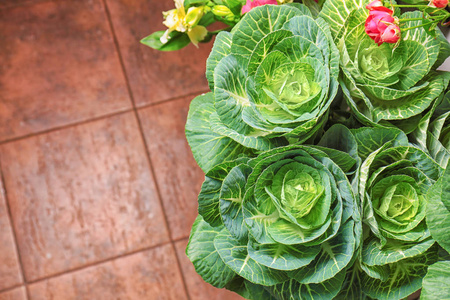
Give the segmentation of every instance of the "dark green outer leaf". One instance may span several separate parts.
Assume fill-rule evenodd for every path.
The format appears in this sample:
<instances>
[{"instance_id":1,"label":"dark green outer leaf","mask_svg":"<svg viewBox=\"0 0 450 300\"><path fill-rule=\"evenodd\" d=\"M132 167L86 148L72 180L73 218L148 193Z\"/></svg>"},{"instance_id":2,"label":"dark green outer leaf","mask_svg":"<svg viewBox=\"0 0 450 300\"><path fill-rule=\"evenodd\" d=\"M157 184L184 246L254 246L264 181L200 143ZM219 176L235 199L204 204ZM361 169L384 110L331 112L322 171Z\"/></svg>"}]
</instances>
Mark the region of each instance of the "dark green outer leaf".
<instances>
[{"instance_id":1,"label":"dark green outer leaf","mask_svg":"<svg viewBox=\"0 0 450 300\"><path fill-rule=\"evenodd\" d=\"M236 274L231 269L226 266L215 249L213 241L223 227L212 227L204 221L201 216L198 216L194 222L188 244L186 250L186 254L194 265L196 272L207 282L218 288L223 288Z\"/></svg>"},{"instance_id":2,"label":"dark green outer leaf","mask_svg":"<svg viewBox=\"0 0 450 300\"><path fill-rule=\"evenodd\" d=\"M407 137L401 130L394 128L378 128L362 127L364 128L350 130L354 136L356 140L358 147L358 153L361 159L364 160L373 152L386 144L393 146L391 147L400 146L408 146L408 141Z\"/></svg>"},{"instance_id":3,"label":"dark green outer leaf","mask_svg":"<svg viewBox=\"0 0 450 300\"><path fill-rule=\"evenodd\" d=\"M384 247L380 249L379 243L374 239L372 239L368 242L364 244L362 252L362 262L370 266L377 265L383 265L396 262L403 259L420 255L429 249L435 242L432 238L427 240L419 243L404 243L392 240L389 240Z\"/></svg>"},{"instance_id":4,"label":"dark green outer leaf","mask_svg":"<svg viewBox=\"0 0 450 300\"><path fill-rule=\"evenodd\" d=\"M438 27L437 30L437 39L440 43L440 49L438 59L437 58L435 65L432 67L436 68L440 66L450 55L450 44L446 38L439 29Z\"/></svg>"},{"instance_id":5,"label":"dark green outer leaf","mask_svg":"<svg viewBox=\"0 0 450 300\"><path fill-rule=\"evenodd\" d=\"M358 146L355 138L352 133L348 128L341 124L336 124L329 128L322 137L318 145L321 146L338 150L347 153L354 158L358 157L357 156L357 152Z\"/></svg>"},{"instance_id":6,"label":"dark green outer leaf","mask_svg":"<svg viewBox=\"0 0 450 300\"><path fill-rule=\"evenodd\" d=\"M210 89L214 91L214 72L215 68L221 59L225 57L231 53L231 33L223 31L217 35L215 40L214 45L208 58L206 64L206 77L208 81Z\"/></svg>"},{"instance_id":7,"label":"dark green outer leaf","mask_svg":"<svg viewBox=\"0 0 450 300\"><path fill-rule=\"evenodd\" d=\"M319 148L320 150L325 152L343 171L347 173L360 159L358 159L358 146L355 138L351 131L343 125L339 124L335 124L329 129L325 133L322 137L318 145L327 148ZM328 148L339 150L340 151L335 151L325 150Z\"/></svg>"},{"instance_id":8,"label":"dark green outer leaf","mask_svg":"<svg viewBox=\"0 0 450 300\"><path fill-rule=\"evenodd\" d=\"M226 287L226 289L230 290L238 294L246 299L253 300L278 300L270 294L265 288L264 286L255 284L237 275Z\"/></svg>"},{"instance_id":9,"label":"dark green outer leaf","mask_svg":"<svg viewBox=\"0 0 450 300\"><path fill-rule=\"evenodd\" d=\"M429 190L426 196L428 200L426 222L433 238L448 252L450 252L450 212L444 203L446 202L450 202L449 192L450 180L450 168L447 168L444 174Z\"/></svg>"},{"instance_id":10,"label":"dark green outer leaf","mask_svg":"<svg viewBox=\"0 0 450 300\"><path fill-rule=\"evenodd\" d=\"M205 221L213 227L223 225L222 219L220 213L219 201L220 195L220 190L222 186L223 181L232 168L246 161L246 159L239 159L229 162L225 162L221 164L216 166L207 173L205 177L205 180L202 185L200 193L198 197L198 205L199 203L198 211Z\"/></svg>"},{"instance_id":11,"label":"dark green outer leaf","mask_svg":"<svg viewBox=\"0 0 450 300\"><path fill-rule=\"evenodd\" d=\"M422 284L422 280L426 273L428 266L437 261L437 249L434 247L422 255L405 259L389 265L390 269L390 277L384 282L365 275L363 277L362 287L364 292L371 297L378 299L391 300L396 300L404 298L421 288Z\"/></svg>"},{"instance_id":12,"label":"dark green outer leaf","mask_svg":"<svg viewBox=\"0 0 450 300\"><path fill-rule=\"evenodd\" d=\"M331 300L338 294L340 290L345 277L345 271L342 271L332 278L326 281L316 284L302 284L297 281L293 279L281 284L267 288L271 293L276 296L277 299L284 300Z\"/></svg>"},{"instance_id":13,"label":"dark green outer leaf","mask_svg":"<svg viewBox=\"0 0 450 300\"><path fill-rule=\"evenodd\" d=\"M241 242L231 236L225 228L221 233L214 238L214 245L220 256L227 266L237 273L239 275L253 283L268 286L274 285L288 280L286 273L282 271L271 269L265 266L259 264L248 255L247 246L247 242Z\"/></svg>"},{"instance_id":14,"label":"dark green outer leaf","mask_svg":"<svg viewBox=\"0 0 450 300\"><path fill-rule=\"evenodd\" d=\"M247 237L248 231L244 221L244 217L242 209L242 202L244 197L246 181L249 174L251 173L252 169L246 165L242 164L234 167L223 181L220 193L220 212L224 225L233 236L238 239L242 239Z\"/></svg>"},{"instance_id":15,"label":"dark green outer leaf","mask_svg":"<svg viewBox=\"0 0 450 300\"><path fill-rule=\"evenodd\" d=\"M198 197L198 202L199 204L198 209L198 213L203 217L206 222L215 227L223 224L220 216L219 205L219 199L220 189L222 185L222 181L207 177L205 177L205 180L202 185L200 193Z\"/></svg>"},{"instance_id":16,"label":"dark green outer leaf","mask_svg":"<svg viewBox=\"0 0 450 300\"><path fill-rule=\"evenodd\" d=\"M378 266L378 265L371 266L364 264L366 263L361 263L360 266L363 271L369 276L376 279L380 280L383 282L387 281L389 277L389 266L387 265Z\"/></svg>"},{"instance_id":17,"label":"dark green outer leaf","mask_svg":"<svg viewBox=\"0 0 450 300\"><path fill-rule=\"evenodd\" d=\"M258 244L254 239L249 239L248 250L250 257L259 263L268 267L279 270L285 270L285 271L298 269L307 265L316 257L320 250L320 246L285 245L277 243L275 244Z\"/></svg>"},{"instance_id":18,"label":"dark green outer leaf","mask_svg":"<svg viewBox=\"0 0 450 300\"><path fill-rule=\"evenodd\" d=\"M362 292L360 276L361 271L358 267L359 262L357 260L353 266L347 269L346 275L341 290L338 295L333 299L335 300L368 300L367 296Z\"/></svg>"},{"instance_id":19,"label":"dark green outer leaf","mask_svg":"<svg viewBox=\"0 0 450 300\"><path fill-rule=\"evenodd\" d=\"M215 166L225 161L230 161L242 156L250 155L250 150L245 148L231 139L227 137L214 132L210 128L210 117L215 111L213 94L209 93L196 97L191 103L187 119L185 132L187 140L190 146L196 161L205 174Z\"/></svg>"},{"instance_id":20,"label":"dark green outer leaf","mask_svg":"<svg viewBox=\"0 0 450 300\"><path fill-rule=\"evenodd\" d=\"M333 238L321 244L321 251L312 264L293 272L290 277L302 283L319 283L332 278L347 266L351 259L354 253L355 242L354 231L353 233L354 222L351 220L341 226L340 232Z\"/></svg>"},{"instance_id":21,"label":"dark green outer leaf","mask_svg":"<svg viewBox=\"0 0 450 300\"><path fill-rule=\"evenodd\" d=\"M434 264L429 267L427 274L423 280L423 283L420 300L446 300L450 299L450 283L449 285L450 277L450 261L442 261Z\"/></svg>"},{"instance_id":22,"label":"dark green outer leaf","mask_svg":"<svg viewBox=\"0 0 450 300\"><path fill-rule=\"evenodd\" d=\"M303 0L303 3L308 7L312 14L314 18L317 18L321 10L321 8L319 4L314 0Z\"/></svg>"}]
</instances>

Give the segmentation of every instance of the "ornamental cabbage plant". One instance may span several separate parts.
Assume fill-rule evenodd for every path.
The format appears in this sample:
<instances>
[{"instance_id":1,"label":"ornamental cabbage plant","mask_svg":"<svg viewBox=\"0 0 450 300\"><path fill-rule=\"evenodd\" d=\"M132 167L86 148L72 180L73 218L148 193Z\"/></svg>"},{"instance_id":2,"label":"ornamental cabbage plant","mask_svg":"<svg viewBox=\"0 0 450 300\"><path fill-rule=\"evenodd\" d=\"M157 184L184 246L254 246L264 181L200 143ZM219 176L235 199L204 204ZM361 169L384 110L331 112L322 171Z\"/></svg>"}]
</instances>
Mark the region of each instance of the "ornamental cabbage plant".
<instances>
[{"instance_id":1,"label":"ornamental cabbage plant","mask_svg":"<svg viewBox=\"0 0 450 300\"><path fill-rule=\"evenodd\" d=\"M345 152L321 146L290 145L263 152L253 159L242 158L216 166L207 173L199 197L199 216L193 226L186 252L196 269L205 281L217 287L226 287L250 299L332 299L340 292L347 270L355 259L361 236L361 226L358 205L346 173L356 168L357 160Z\"/></svg>"},{"instance_id":2,"label":"ornamental cabbage plant","mask_svg":"<svg viewBox=\"0 0 450 300\"><path fill-rule=\"evenodd\" d=\"M362 214L363 228L363 238L360 257L352 272L360 274L355 277L361 280L359 288L365 295L378 299L401 299L420 289L425 275L429 266L438 261L439 257L439 247L434 236L429 228L430 224L427 215L427 209L436 193L439 200L445 198L441 198L444 169L422 150L408 145L407 137L403 132L390 129L361 128L352 131L357 141L360 156L364 160L360 168L359 185L359 195ZM440 235L443 235L442 222L438 227ZM440 211L433 211L430 216L436 216Z\"/></svg>"},{"instance_id":3,"label":"ornamental cabbage plant","mask_svg":"<svg viewBox=\"0 0 450 300\"><path fill-rule=\"evenodd\" d=\"M448 72L437 72L436 68L449 56L449 44L437 28L436 38L427 33L423 27L415 28L422 25L422 13L417 11L404 13L400 15L398 10L394 14L402 20L408 20L400 23L401 37L397 45L384 43L379 46L365 33L365 23L370 12L364 7L370 2L365 0L328 0L319 15L329 23L335 42L339 49L341 57L340 63L342 72L340 84L348 104L359 121L367 125L376 126L397 126L408 133L414 130L422 112L429 108L445 89L448 83Z\"/></svg>"},{"instance_id":4,"label":"ornamental cabbage plant","mask_svg":"<svg viewBox=\"0 0 450 300\"><path fill-rule=\"evenodd\" d=\"M193 100L186 127L186 135L196 160L205 173L218 163L236 158L238 153L257 153L291 143L302 143L316 135L327 119L329 107L337 92L339 68L339 52L332 40L330 29L326 22L320 18L314 19L306 6L299 4L289 4L280 6L266 5L254 8L243 16L242 20L229 32L221 32L217 37L207 63L207 70L206 74L212 93L202 97L208 99L200 101ZM203 134L199 128L207 128L208 134Z\"/></svg>"},{"instance_id":5,"label":"ornamental cabbage plant","mask_svg":"<svg viewBox=\"0 0 450 300\"><path fill-rule=\"evenodd\" d=\"M450 168L450 110L449 73L435 70L450 53L449 44L437 29L431 29L436 37L426 33L421 12L401 13L393 0L392 9L382 6L388 2L373 1L372 10L387 12L384 26L378 27L379 15L373 13L370 19L366 0L326 0L310 5L294 4L258 6L245 13L232 30L219 32L207 62L206 75L211 91L194 99L191 103L186 125L186 136L194 157L206 175L198 199L198 216L193 226L186 252L197 272L207 282L216 287L229 289L248 299L403 299L422 288L424 300L450 298L449 293L436 287L449 279L438 269L450 263ZM399 26L387 37L386 32L391 25Z\"/></svg>"}]
</instances>

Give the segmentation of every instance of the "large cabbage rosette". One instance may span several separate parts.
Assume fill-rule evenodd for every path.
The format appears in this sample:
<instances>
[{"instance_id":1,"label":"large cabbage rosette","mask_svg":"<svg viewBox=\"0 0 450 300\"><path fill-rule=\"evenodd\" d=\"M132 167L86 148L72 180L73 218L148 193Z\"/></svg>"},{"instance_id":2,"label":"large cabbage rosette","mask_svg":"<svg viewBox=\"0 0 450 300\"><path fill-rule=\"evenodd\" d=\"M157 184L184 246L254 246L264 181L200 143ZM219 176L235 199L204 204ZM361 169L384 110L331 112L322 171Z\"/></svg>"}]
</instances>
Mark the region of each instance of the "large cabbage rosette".
<instances>
[{"instance_id":1,"label":"large cabbage rosette","mask_svg":"<svg viewBox=\"0 0 450 300\"><path fill-rule=\"evenodd\" d=\"M421 24L422 13L417 11L404 13L398 18L413 20L400 23L401 33L401 38L398 45L385 43L379 46L365 33L365 24L369 11L364 7L371 1L365 0L327 0L319 16L325 19L329 24L341 56L340 63L342 74L340 78L340 83L345 97L355 116L363 123L369 125L395 125L408 133L414 129L420 118L419 114L432 105L433 101L441 94L448 84L448 73L435 71L437 67L449 56L450 44L436 28L437 39L426 33L423 27L413 29L405 31L404 29L417 26Z\"/></svg>"},{"instance_id":2,"label":"large cabbage rosette","mask_svg":"<svg viewBox=\"0 0 450 300\"><path fill-rule=\"evenodd\" d=\"M359 213L353 191L344 171L349 172L356 164L356 160L344 152L319 146L315 147L292 145L267 151L250 160L242 159L216 166L206 176L199 198L199 216L194 224L186 252L203 279L217 287L225 287L237 292L247 298L258 299L332 299L340 291L346 270L353 262L360 238Z\"/></svg>"},{"instance_id":3,"label":"large cabbage rosette","mask_svg":"<svg viewBox=\"0 0 450 300\"><path fill-rule=\"evenodd\" d=\"M206 76L212 91L206 104L195 104L196 114L190 113L186 127L186 135L196 160L206 173L214 164L235 158L235 154L242 151L232 151L226 149L246 148L256 152L265 151L278 146L303 142L317 133L327 119L327 111L338 90L339 53L332 40L330 31L326 22L320 18L314 19L306 6L300 4L282 5L283 6L266 5L254 8L243 16L242 20L229 32L222 32L217 36L211 53L208 59ZM200 132L199 127L208 128L208 132L204 131Z\"/></svg>"},{"instance_id":4,"label":"large cabbage rosette","mask_svg":"<svg viewBox=\"0 0 450 300\"><path fill-rule=\"evenodd\" d=\"M421 288L423 279L429 266L438 260L438 247L430 232L426 222L427 206L430 201L432 188L443 175L444 170L425 152L415 147L408 146L408 140L403 132L390 129L361 128L353 131L359 147L361 156L364 160L360 168L359 187L359 193L362 207L363 233L364 239L361 252L360 263L357 267L361 269L361 286L364 293L372 298L381 299L402 299Z\"/></svg>"}]
</instances>

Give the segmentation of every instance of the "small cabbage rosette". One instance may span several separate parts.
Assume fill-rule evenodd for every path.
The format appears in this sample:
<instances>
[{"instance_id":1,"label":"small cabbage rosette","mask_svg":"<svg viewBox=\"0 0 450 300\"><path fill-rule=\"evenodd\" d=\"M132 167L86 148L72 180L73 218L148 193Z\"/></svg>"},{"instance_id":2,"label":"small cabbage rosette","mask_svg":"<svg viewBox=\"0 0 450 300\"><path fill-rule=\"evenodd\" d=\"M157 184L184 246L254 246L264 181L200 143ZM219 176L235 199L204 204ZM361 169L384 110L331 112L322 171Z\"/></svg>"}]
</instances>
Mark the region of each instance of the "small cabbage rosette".
<instances>
[{"instance_id":1,"label":"small cabbage rosette","mask_svg":"<svg viewBox=\"0 0 450 300\"><path fill-rule=\"evenodd\" d=\"M354 1L346 0L328 0L319 15L329 23L341 56L340 64L342 72L340 84L348 104L359 121L367 125L395 125L408 133L414 130L422 112L432 105L433 101L438 98L448 84L448 74L444 72L437 72L436 68L449 56L450 45L437 28L436 30L437 38L432 37L421 27L401 32L401 38L397 45L385 43L379 46L365 33L365 22L370 11L364 7L371 1L361 0ZM412 21L401 22L400 30L421 25L422 12L404 12L399 19L411 19Z\"/></svg>"},{"instance_id":2,"label":"small cabbage rosette","mask_svg":"<svg viewBox=\"0 0 450 300\"><path fill-rule=\"evenodd\" d=\"M329 107L338 90L339 56L338 51L332 40L328 25L321 19L314 19L306 6L299 4L290 4L280 6L266 5L254 8L243 16L242 20L230 32L221 32L217 37L207 63L206 75L211 89L214 93L214 112L210 113L209 124L211 131L231 139L239 144L256 151L263 151L292 142L303 142L312 136L324 125ZM191 145L195 131L186 135ZM220 155L221 149L211 149Z\"/></svg>"},{"instance_id":3,"label":"small cabbage rosette","mask_svg":"<svg viewBox=\"0 0 450 300\"><path fill-rule=\"evenodd\" d=\"M251 298L260 299L331 299L339 293L347 268L351 265L358 246L358 231L359 212L351 186L344 171L330 156L335 156L345 169L349 170L357 162L346 153L322 147L292 145L267 151L248 161L244 159L216 166L207 174L199 198L199 217L194 225L187 250L187 254L204 280L218 287L226 287L248 298L251 290L258 290L265 295ZM208 227L207 232L199 230L198 226Z\"/></svg>"},{"instance_id":4,"label":"small cabbage rosette","mask_svg":"<svg viewBox=\"0 0 450 300\"><path fill-rule=\"evenodd\" d=\"M363 271L362 284L363 292L369 296L378 299L401 299L420 289L428 267L438 259L438 251L426 222L426 210L429 197L428 192L443 174L443 169L428 155L420 149L409 146L405 135L401 133L400 145L393 147L388 144L382 145L376 150L369 154L361 166L359 192L362 203L364 230L364 239L362 250L360 267ZM370 138L362 138L365 143L365 147L371 148Z\"/></svg>"}]
</instances>

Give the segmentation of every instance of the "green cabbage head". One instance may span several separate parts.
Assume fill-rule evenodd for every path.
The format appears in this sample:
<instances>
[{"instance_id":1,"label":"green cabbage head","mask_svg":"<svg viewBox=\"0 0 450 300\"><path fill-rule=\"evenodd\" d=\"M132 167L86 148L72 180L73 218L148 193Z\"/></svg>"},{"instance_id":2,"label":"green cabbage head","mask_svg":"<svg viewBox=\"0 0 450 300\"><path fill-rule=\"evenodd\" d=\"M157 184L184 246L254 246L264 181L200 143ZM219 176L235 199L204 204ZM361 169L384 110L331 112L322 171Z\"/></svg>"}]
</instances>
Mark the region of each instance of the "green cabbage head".
<instances>
[{"instance_id":1,"label":"green cabbage head","mask_svg":"<svg viewBox=\"0 0 450 300\"><path fill-rule=\"evenodd\" d=\"M438 247L427 225L427 207L430 203L432 188L437 182L441 182L444 171L428 154L417 148L409 146L406 135L400 131L396 133L393 129L383 129L364 128L353 131L361 149L364 160L360 168L359 189L363 219L363 238L359 268L361 268L361 287L363 292L370 297L378 299L402 299L421 288L423 279L429 266L438 260Z\"/></svg>"},{"instance_id":2,"label":"green cabbage head","mask_svg":"<svg viewBox=\"0 0 450 300\"><path fill-rule=\"evenodd\" d=\"M390 126L394 125L409 133L415 128L420 118L419 114L431 106L434 100L438 98L448 84L448 73L435 71L437 67L449 56L450 45L437 28L437 39L426 33L422 27L402 32L401 40L398 45L385 43L379 46L365 33L365 24L369 11L364 7L371 1L365 0L327 0L319 16L325 19L329 24L333 34L334 40L340 51L340 64L342 72L340 84L348 104L358 119L365 124L373 126L378 124ZM420 19L423 15L418 11L402 13L399 19ZM400 30L420 25L422 21L413 20L401 23Z\"/></svg>"},{"instance_id":3,"label":"green cabbage head","mask_svg":"<svg viewBox=\"0 0 450 300\"><path fill-rule=\"evenodd\" d=\"M342 168L348 171L357 163L349 154L328 148L293 145L267 151L250 160L243 159L218 165L207 174L199 198L199 216L194 224L186 253L203 279L217 287L225 287L252 299L332 299L340 292L347 268L351 265L359 244L359 212L352 188ZM340 157L336 162L330 157ZM254 290L261 294L253 295Z\"/></svg>"},{"instance_id":4,"label":"green cabbage head","mask_svg":"<svg viewBox=\"0 0 450 300\"><path fill-rule=\"evenodd\" d=\"M320 18L314 19L306 6L298 5L268 5L257 7L245 14L240 22L229 32L221 32L217 37L207 63L206 75L213 94L209 94L208 114L197 116L191 113L186 128L186 135L195 157L200 166L207 172L214 164L231 159L233 153L223 153L223 147L216 146L225 140L229 142L227 149L242 147L256 151L265 151L278 146L296 142L303 142L314 135L324 125L329 107L338 90L339 53L332 40L328 24ZM202 135L197 129L202 126L213 132L208 138L198 139Z\"/></svg>"}]
</instances>

